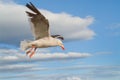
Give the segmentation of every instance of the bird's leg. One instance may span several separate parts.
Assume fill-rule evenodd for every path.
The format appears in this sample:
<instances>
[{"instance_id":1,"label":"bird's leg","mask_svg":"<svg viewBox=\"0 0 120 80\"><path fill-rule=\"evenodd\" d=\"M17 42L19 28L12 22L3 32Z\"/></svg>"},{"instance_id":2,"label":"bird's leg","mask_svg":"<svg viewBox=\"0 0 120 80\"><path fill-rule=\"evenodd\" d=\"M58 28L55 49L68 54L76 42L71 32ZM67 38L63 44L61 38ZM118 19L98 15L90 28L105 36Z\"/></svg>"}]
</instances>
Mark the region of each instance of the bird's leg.
<instances>
[{"instance_id":1,"label":"bird's leg","mask_svg":"<svg viewBox=\"0 0 120 80\"><path fill-rule=\"evenodd\" d=\"M26 56L27 55L31 52L33 48L30 49L30 50L26 52Z\"/></svg>"},{"instance_id":2,"label":"bird's leg","mask_svg":"<svg viewBox=\"0 0 120 80\"><path fill-rule=\"evenodd\" d=\"M27 55L33 50L34 46L33 44L32 47L32 48L26 52L26 56Z\"/></svg>"},{"instance_id":3,"label":"bird's leg","mask_svg":"<svg viewBox=\"0 0 120 80\"><path fill-rule=\"evenodd\" d=\"M31 58L35 53L35 52L37 48L34 46L34 50L33 51L30 55L29 57Z\"/></svg>"}]
</instances>

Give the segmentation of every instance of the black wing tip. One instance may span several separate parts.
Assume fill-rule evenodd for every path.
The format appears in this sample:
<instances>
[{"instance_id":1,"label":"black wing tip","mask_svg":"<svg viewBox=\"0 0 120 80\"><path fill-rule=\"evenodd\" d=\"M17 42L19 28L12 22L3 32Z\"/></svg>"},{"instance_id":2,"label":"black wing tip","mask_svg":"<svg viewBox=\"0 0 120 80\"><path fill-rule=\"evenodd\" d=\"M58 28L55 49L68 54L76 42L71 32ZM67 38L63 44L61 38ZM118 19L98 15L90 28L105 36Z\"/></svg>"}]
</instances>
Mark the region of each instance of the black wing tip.
<instances>
[{"instance_id":1,"label":"black wing tip","mask_svg":"<svg viewBox=\"0 0 120 80\"><path fill-rule=\"evenodd\" d=\"M26 3L26 5L31 5L32 4L33 6L32 2L28 2L30 3Z\"/></svg>"},{"instance_id":2,"label":"black wing tip","mask_svg":"<svg viewBox=\"0 0 120 80\"><path fill-rule=\"evenodd\" d=\"M30 4L28 3L26 3L26 7L30 6Z\"/></svg>"},{"instance_id":3,"label":"black wing tip","mask_svg":"<svg viewBox=\"0 0 120 80\"><path fill-rule=\"evenodd\" d=\"M26 7L28 7L28 8L32 6L33 5L32 2L28 2L30 3L26 3Z\"/></svg>"},{"instance_id":4,"label":"black wing tip","mask_svg":"<svg viewBox=\"0 0 120 80\"><path fill-rule=\"evenodd\" d=\"M26 3L26 7L33 11L34 13L39 14L40 14L39 10L31 3L33 2L28 2L30 3Z\"/></svg>"},{"instance_id":5,"label":"black wing tip","mask_svg":"<svg viewBox=\"0 0 120 80\"><path fill-rule=\"evenodd\" d=\"M59 39L64 40L64 39L61 35L60 37L56 37Z\"/></svg>"},{"instance_id":6,"label":"black wing tip","mask_svg":"<svg viewBox=\"0 0 120 80\"><path fill-rule=\"evenodd\" d=\"M28 2L30 3L26 3L26 5L33 5L32 2Z\"/></svg>"},{"instance_id":7,"label":"black wing tip","mask_svg":"<svg viewBox=\"0 0 120 80\"><path fill-rule=\"evenodd\" d=\"M34 4L32 2L28 2L32 5Z\"/></svg>"},{"instance_id":8,"label":"black wing tip","mask_svg":"<svg viewBox=\"0 0 120 80\"><path fill-rule=\"evenodd\" d=\"M63 40L65 40L63 39L65 38L60 35L51 35L53 38L57 38Z\"/></svg>"},{"instance_id":9,"label":"black wing tip","mask_svg":"<svg viewBox=\"0 0 120 80\"><path fill-rule=\"evenodd\" d=\"M64 40L64 38L62 37L58 37L62 40Z\"/></svg>"},{"instance_id":10,"label":"black wing tip","mask_svg":"<svg viewBox=\"0 0 120 80\"><path fill-rule=\"evenodd\" d=\"M32 4L32 2L28 2L31 4Z\"/></svg>"}]
</instances>

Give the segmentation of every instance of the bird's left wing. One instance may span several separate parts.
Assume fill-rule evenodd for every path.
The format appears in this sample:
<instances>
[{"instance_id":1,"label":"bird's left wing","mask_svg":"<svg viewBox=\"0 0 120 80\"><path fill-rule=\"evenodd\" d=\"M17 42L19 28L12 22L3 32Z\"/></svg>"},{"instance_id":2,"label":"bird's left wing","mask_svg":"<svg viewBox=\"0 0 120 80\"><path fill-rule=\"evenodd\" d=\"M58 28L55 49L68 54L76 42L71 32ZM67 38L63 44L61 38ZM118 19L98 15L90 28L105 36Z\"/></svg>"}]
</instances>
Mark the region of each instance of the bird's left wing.
<instances>
[{"instance_id":1,"label":"bird's left wing","mask_svg":"<svg viewBox=\"0 0 120 80\"><path fill-rule=\"evenodd\" d=\"M50 35L49 32L49 23L47 19L42 15L34 5L30 2L29 4L26 4L27 9L28 8L33 12L35 13L33 13L26 11L26 12L30 18L30 22L32 23L32 28L33 34L36 40L44 37L48 37Z\"/></svg>"},{"instance_id":2,"label":"bird's left wing","mask_svg":"<svg viewBox=\"0 0 120 80\"><path fill-rule=\"evenodd\" d=\"M65 38L60 35L51 35L51 37L56 38L63 40L65 40L63 39Z\"/></svg>"}]
</instances>

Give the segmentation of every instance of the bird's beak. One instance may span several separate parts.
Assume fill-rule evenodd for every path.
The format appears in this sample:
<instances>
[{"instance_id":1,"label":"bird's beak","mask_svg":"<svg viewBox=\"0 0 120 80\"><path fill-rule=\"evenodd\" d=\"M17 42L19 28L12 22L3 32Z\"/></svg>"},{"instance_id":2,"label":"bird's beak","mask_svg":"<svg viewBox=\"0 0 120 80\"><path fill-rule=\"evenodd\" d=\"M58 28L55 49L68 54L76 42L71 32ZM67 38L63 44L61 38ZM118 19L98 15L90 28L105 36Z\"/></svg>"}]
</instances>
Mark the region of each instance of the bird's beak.
<instances>
[{"instance_id":1,"label":"bird's beak","mask_svg":"<svg viewBox=\"0 0 120 80\"><path fill-rule=\"evenodd\" d=\"M64 45L59 46L63 49L61 50L65 50Z\"/></svg>"}]
</instances>

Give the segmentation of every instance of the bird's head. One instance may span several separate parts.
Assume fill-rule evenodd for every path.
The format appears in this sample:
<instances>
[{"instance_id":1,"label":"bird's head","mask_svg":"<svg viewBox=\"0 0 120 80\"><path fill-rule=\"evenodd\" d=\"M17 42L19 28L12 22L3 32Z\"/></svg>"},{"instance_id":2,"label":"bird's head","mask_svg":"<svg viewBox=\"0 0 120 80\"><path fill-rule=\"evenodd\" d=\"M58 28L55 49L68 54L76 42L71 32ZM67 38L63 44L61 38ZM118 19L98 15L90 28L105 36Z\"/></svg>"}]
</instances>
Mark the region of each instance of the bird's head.
<instances>
[{"instance_id":1,"label":"bird's head","mask_svg":"<svg viewBox=\"0 0 120 80\"><path fill-rule=\"evenodd\" d=\"M57 39L57 42L58 46L59 46L63 49L61 50L65 50L64 46L61 40Z\"/></svg>"}]
</instances>

